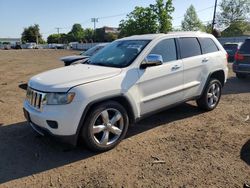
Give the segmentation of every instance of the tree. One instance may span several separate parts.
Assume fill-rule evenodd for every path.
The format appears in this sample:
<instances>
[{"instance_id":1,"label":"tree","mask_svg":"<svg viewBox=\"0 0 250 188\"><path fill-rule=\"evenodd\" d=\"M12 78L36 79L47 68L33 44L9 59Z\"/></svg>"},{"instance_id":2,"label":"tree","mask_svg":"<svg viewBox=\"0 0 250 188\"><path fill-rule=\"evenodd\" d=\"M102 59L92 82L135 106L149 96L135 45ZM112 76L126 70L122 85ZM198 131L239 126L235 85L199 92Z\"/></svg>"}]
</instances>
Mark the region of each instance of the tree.
<instances>
[{"instance_id":1,"label":"tree","mask_svg":"<svg viewBox=\"0 0 250 188\"><path fill-rule=\"evenodd\" d=\"M191 5L187 10L184 16L185 16L184 19L181 24L182 28L182 30L187 31L193 31L204 30L204 26L198 17L198 16L195 9L193 5Z\"/></svg>"},{"instance_id":2,"label":"tree","mask_svg":"<svg viewBox=\"0 0 250 188\"><path fill-rule=\"evenodd\" d=\"M85 40L89 41L90 43L90 41L93 42L94 34L94 30L89 28L88 28L84 30L85 36Z\"/></svg>"},{"instance_id":3,"label":"tree","mask_svg":"<svg viewBox=\"0 0 250 188\"><path fill-rule=\"evenodd\" d=\"M132 12L127 15L127 20L121 20L120 24L119 25L120 34L119 36L121 37L139 34L141 34L156 33L158 29L157 24L157 17L153 10L149 7L144 8L142 7L135 7L135 8Z\"/></svg>"},{"instance_id":4,"label":"tree","mask_svg":"<svg viewBox=\"0 0 250 188\"><path fill-rule=\"evenodd\" d=\"M64 43L62 44L68 43L68 35L64 33L60 34L53 34L49 35L47 39L47 43Z\"/></svg>"},{"instance_id":5,"label":"tree","mask_svg":"<svg viewBox=\"0 0 250 188\"><path fill-rule=\"evenodd\" d=\"M237 24L235 23L239 21L239 22L246 21L247 17L248 19L250 15L250 1L248 0L222 0L219 6L220 6L220 10L221 10L217 17L218 26L223 27L225 28L230 26L232 24Z\"/></svg>"},{"instance_id":6,"label":"tree","mask_svg":"<svg viewBox=\"0 0 250 188\"><path fill-rule=\"evenodd\" d=\"M148 7L145 8L141 7L135 7L135 8L132 12L127 15L126 20L121 20L119 27L120 33L119 37L128 36L138 34L143 34L160 32L165 33L172 30L172 17L171 15L174 10L174 8L172 5L172 0L167 0L165 4L163 0L156 0L156 4L152 4Z\"/></svg>"},{"instance_id":7,"label":"tree","mask_svg":"<svg viewBox=\"0 0 250 188\"><path fill-rule=\"evenodd\" d=\"M34 24L34 25L27 27L29 28L24 28L24 30L22 34L21 40L23 41L21 42L29 42L44 43L44 42L42 38L42 34L41 36L39 26L38 24Z\"/></svg>"},{"instance_id":8,"label":"tree","mask_svg":"<svg viewBox=\"0 0 250 188\"><path fill-rule=\"evenodd\" d=\"M53 34L49 35L47 39L47 43L50 43L48 44L53 43L59 43L59 41L61 37L61 35L59 34Z\"/></svg>"},{"instance_id":9,"label":"tree","mask_svg":"<svg viewBox=\"0 0 250 188\"><path fill-rule=\"evenodd\" d=\"M164 0L156 0L156 4L154 5L150 5L150 6L156 14L157 15L158 25L158 32L162 33L166 33L172 30L172 18L171 14L173 13L174 9L173 5L172 4L172 0L167 0L165 4L164 5Z\"/></svg>"},{"instance_id":10,"label":"tree","mask_svg":"<svg viewBox=\"0 0 250 188\"><path fill-rule=\"evenodd\" d=\"M250 32L250 24L248 22L242 21L234 21L236 22L232 22L229 27L225 29L222 33L222 36L225 37L232 37L241 36L245 34L246 33Z\"/></svg>"},{"instance_id":11,"label":"tree","mask_svg":"<svg viewBox=\"0 0 250 188\"><path fill-rule=\"evenodd\" d=\"M71 42L75 41L82 42L83 39L84 41L84 30L81 25L82 24L74 24L71 30L68 34L69 39Z\"/></svg>"}]
</instances>

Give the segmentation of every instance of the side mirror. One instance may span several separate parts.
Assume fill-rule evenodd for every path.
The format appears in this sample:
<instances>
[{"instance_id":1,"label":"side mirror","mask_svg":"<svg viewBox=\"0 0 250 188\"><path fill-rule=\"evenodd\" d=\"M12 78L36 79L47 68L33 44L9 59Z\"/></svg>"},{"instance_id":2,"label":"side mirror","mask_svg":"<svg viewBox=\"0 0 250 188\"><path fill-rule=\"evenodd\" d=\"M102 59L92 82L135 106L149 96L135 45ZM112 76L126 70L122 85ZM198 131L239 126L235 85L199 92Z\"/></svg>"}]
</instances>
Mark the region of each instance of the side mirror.
<instances>
[{"instance_id":1,"label":"side mirror","mask_svg":"<svg viewBox=\"0 0 250 188\"><path fill-rule=\"evenodd\" d=\"M163 64L163 60L162 55L154 54L149 54L144 60L140 67L140 68L144 69L148 67L161 65Z\"/></svg>"}]
</instances>

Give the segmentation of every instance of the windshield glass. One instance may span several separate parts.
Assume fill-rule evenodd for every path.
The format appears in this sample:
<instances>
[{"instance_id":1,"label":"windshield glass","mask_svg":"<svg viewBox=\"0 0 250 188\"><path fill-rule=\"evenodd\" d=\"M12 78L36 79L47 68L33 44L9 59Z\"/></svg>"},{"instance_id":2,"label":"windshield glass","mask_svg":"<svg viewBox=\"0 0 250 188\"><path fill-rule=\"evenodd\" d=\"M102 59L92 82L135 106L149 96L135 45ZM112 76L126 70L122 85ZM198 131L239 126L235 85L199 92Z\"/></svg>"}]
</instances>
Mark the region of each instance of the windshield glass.
<instances>
[{"instance_id":1,"label":"windshield glass","mask_svg":"<svg viewBox=\"0 0 250 188\"><path fill-rule=\"evenodd\" d=\"M96 53L101 49L105 46L104 45L102 46L96 46L91 48L86 51L81 53L80 55L85 56L89 56L90 57L94 55Z\"/></svg>"},{"instance_id":2,"label":"windshield glass","mask_svg":"<svg viewBox=\"0 0 250 188\"><path fill-rule=\"evenodd\" d=\"M140 53L146 46L150 41L148 40L123 40L121 41L116 41L112 43L94 55L89 59L87 63L90 64L104 66L113 67L117 67L121 68L124 67L129 66Z\"/></svg>"}]
</instances>

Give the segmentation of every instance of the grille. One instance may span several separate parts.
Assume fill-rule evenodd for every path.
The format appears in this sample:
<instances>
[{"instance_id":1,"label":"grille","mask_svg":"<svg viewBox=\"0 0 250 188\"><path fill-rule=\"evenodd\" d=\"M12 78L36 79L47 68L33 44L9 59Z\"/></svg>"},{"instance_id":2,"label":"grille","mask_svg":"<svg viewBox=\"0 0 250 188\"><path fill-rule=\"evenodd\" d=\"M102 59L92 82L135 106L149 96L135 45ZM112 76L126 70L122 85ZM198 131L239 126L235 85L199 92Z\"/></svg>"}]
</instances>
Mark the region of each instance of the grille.
<instances>
[{"instance_id":1,"label":"grille","mask_svg":"<svg viewBox=\"0 0 250 188\"><path fill-rule=\"evenodd\" d=\"M31 106L37 110L41 111L42 109L43 103L45 99L45 93L39 92L28 87L27 90L26 99Z\"/></svg>"}]
</instances>

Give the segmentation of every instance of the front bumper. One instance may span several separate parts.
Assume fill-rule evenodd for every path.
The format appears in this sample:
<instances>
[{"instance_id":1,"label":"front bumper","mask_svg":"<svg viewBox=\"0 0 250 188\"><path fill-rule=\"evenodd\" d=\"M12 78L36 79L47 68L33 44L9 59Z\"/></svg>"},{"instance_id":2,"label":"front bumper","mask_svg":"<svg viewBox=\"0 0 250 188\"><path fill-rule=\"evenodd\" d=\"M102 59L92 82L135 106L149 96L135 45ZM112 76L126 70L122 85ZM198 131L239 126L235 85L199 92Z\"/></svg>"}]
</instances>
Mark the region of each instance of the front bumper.
<instances>
[{"instance_id":1,"label":"front bumper","mask_svg":"<svg viewBox=\"0 0 250 188\"><path fill-rule=\"evenodd\" d=\"M77 141L78 132L77 132L82 113L81 108L79 108L83 106L77 103L73 103L65 105L55 106L44 106L43 111L38 111L31 106L29 105L28 101L25 100L24 105L24 114L27 120L33 129L41 135L50 135L57 138L62 141L70 144L75 145ZM50 127L48 123L48 121L54 121L58 123L58 127L54 128Z\"/></svg>"}]
</instances>

